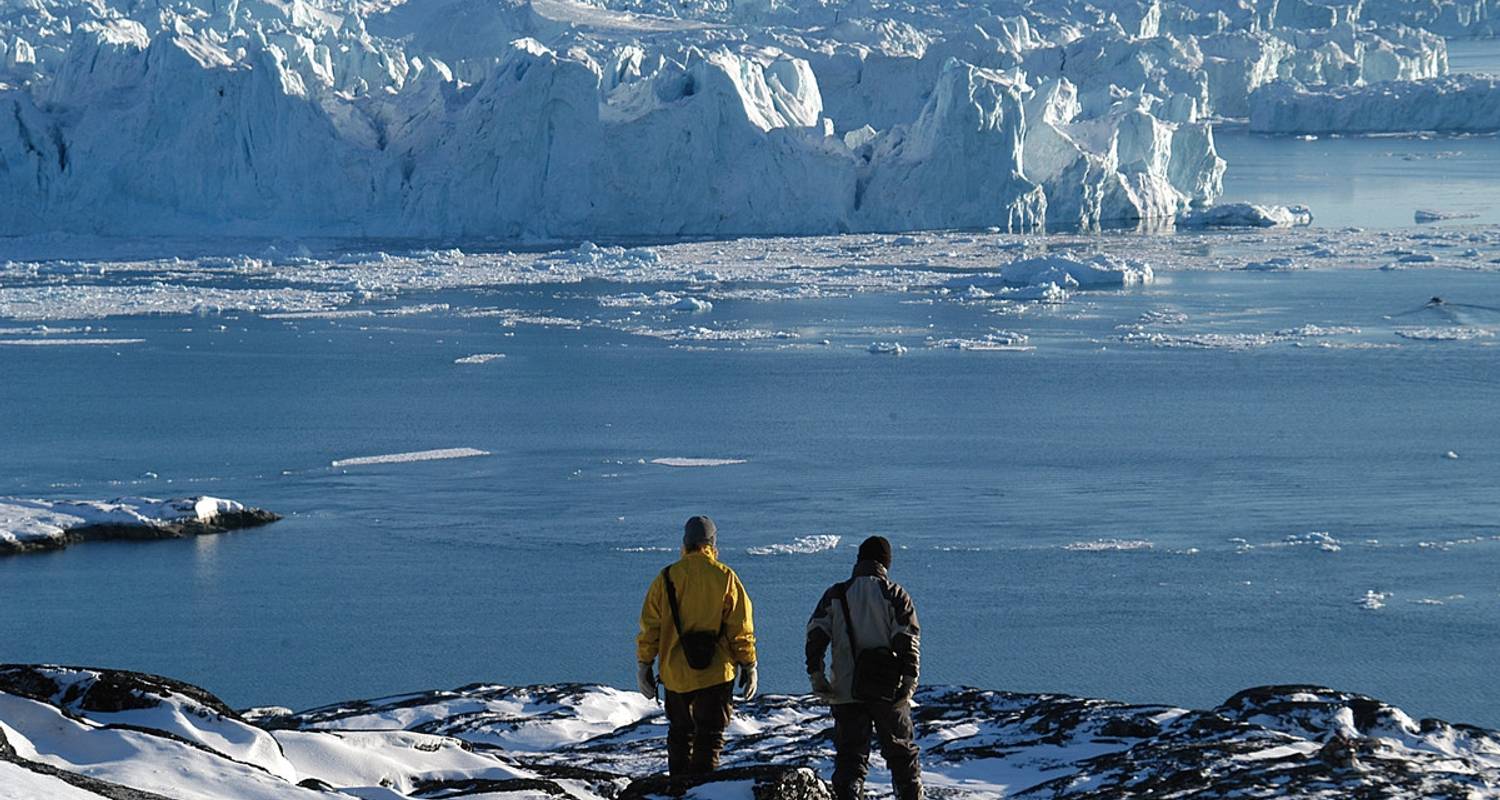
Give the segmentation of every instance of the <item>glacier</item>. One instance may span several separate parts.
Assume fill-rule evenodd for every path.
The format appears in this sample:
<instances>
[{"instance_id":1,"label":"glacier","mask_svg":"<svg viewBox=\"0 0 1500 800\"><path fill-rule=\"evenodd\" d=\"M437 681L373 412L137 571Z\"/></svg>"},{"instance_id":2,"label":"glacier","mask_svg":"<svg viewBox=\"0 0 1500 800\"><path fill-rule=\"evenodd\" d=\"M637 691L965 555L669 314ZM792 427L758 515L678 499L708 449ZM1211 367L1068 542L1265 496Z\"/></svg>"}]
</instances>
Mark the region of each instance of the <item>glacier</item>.
<instances>
[{"instance_id":1,"label":"glacier","mask_svg":"<svg viewBox=\"0 0 1500 800\"><path fill-rule=\"evenodd\" d=\"M887 4L873 0L724 2L531 0L158 0L32 0L0 12L0 193L0 237L55 232L109 236L313 236L566 240L897 231L940 228L1083 229L1142 220L1169 221L1218 199L1226 166L1214 145L1213 122L1250 116L1279 92L1360 92L1381 82L1446 80L1446 34L1487 34L1496 15L1492 0L1433 0L1429 4L1168 0L1073 0Z\"/></svg>"}]
</instances>

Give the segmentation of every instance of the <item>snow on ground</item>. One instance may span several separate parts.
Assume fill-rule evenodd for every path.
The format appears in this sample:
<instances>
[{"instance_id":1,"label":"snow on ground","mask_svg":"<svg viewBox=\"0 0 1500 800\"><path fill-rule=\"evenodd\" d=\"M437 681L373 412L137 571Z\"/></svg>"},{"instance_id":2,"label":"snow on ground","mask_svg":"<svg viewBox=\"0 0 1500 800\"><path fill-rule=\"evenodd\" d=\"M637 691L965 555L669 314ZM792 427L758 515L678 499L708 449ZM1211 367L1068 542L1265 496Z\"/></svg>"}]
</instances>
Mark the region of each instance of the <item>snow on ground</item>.
<instances>
[{"instance_id":1,"label":"snow on ground","mask_svg":"<svg viewBox=\"0 0 1500 800\"><path fill-rule=\"evenodd\" d=\"M663 770L666 729L659 704L638 694L598 685L511 687L485 684L329 705L301 712L269 707L236 714L202 689L145 674L8 664L0 674L0 797L100 797L102 792L66 789L49 771L61 770L175 798L366 797L389 798L471 796L526 798L552 796L591 800L617 797L630 781ZM937 686L920 688L915 717L927 783L954 800L1025 796L1057 799L1156 794L1161 787L1190 786L1201 796L1387 797L1402 800L1439 796L1494 797L1500 765L1500 733L1436 720L1419 721L1379 700L1316 686L1268 686L1241 691L1214 709L1196 710L1071 697ZM742 766L803 764L829 776L829 709L809 697L771 695L738 704L724 753L724 776L685 795L714 800L791 800L791 795L766 795ZM890 779L877 757L871 781L882 785Z\"/></svg>"},{"instance_id":2,"label":"snow on ground","mask_svg":"<svg viewBox=\"0 0 1500 800\"><path fill-rule=\"evenodd\" d=\"M333 460L329 465L333 467L343 467L385 464L395 464L476 457L491 455L488 451L466 447L449 448L355 457Z\"/></svg>"}]
</instances>

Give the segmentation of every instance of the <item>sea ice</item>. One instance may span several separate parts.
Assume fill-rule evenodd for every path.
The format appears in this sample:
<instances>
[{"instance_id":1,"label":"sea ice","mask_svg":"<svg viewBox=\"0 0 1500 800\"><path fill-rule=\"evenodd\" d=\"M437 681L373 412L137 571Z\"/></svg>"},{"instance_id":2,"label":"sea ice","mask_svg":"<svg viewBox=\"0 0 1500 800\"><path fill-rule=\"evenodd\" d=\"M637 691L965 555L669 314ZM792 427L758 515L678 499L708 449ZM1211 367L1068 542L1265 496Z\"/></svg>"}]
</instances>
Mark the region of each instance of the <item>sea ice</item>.
<instances>
[{"instance_id":1,"label":"sea ice","mask_svg":"<svg viewBox=\"0 0 1500 800\"><path fill-rule=\"evenodd\" d=\"M474 365L483 364L506 358L506 355L502 353L479 353L455 359L454 363L460 365Z\"/></svg>"},{"instance_id":2,"label":"sea ice","mask_svg":"<svg viewBox=\"0 0 1500 800\"><path fill-rule=\"evenodd\" d=\"M651 458L650 463L663 466L683 468L715 467L748 463L746 459L719 458L668 457Z\"/></svg>"},{"instance_id":3,"label":"sea ice","mask_svg":"<svg viewBox=\"0 0 1500 800\"><path fill-rule=\"evenodd\" d=\"M1307 206L1301 205L1286 206L1245 203L1228 203L1186 211L1177 217L1177 226L1192 228L1221 227L1293 227L1310 225L1313 220L1312 212Z\"/></svg>"},{"instance_id":4,"label":"sea ice","mask_svg":"<svg viewBox=\"0 0 1500 800\"><path fill-rule=\"evenodd\" d=\"M1391 593L1387 592L1377 592L1373 590L1367 590L1359 605L1366 610L1378 610L1384 608L1387 600L1391 597Z\"/></svg>"},{"instance_id":5,"label":"sea ice","mask_svg":"<svg viewBox=\"0 0 1500 800\"><path fill-rule=\"evenodd\" d=\"M491 454L487 451L466 447L396 453L338 459L329 464L333 467L343 467L382 464L404 463L486 456Z\"/></svg>"},{"instance_id":6,"label":"sea ice","mask_svg":"<svg viewBox=\"0 0 1500 800\"><path fill-rule=\"evenodd\" d=\"M841 541L842 536L831 534L821 534L798 537L791 543L780 543L764 546L749 547L746 552L753 555L777 555L810 554L836 549Z\"/></svg>"}]
</instances>

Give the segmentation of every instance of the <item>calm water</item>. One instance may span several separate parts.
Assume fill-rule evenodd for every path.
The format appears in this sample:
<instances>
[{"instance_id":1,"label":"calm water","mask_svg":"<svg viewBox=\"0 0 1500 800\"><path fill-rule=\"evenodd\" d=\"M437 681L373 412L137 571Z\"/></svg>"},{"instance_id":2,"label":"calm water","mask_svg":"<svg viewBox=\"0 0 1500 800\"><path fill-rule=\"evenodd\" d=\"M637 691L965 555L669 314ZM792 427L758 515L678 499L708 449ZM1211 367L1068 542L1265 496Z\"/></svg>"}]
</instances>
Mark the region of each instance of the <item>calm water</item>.
<instances>
[{"instance_id":1,"label":"calm water","mask_svg":"<svg viewBox=\"0 0 1500 800\"><path fill-rule=\"evenodd\" d=\"M1252 683L1310 681L1371 693L1423 714L1500 726L1493 670L1500 648L1500 363L1493 342L1408 342L1392 334L1396 325L1500 325L1500 314L1408 312L1430 296L1500 306L1500 274L1439 271L1171 275L1157 286L1009 321L970 304L911 304L903 295L776 303L718 303L716 324L797 330L811 346L783 350L775 342L692 351L608 330L514 327L443 312L401 318L279 321L252 316L112 319L109 335L147 342L118 348L0 348L0 495L53 497L219 493L287 514L268 529L187 541L87 545L54 554L0 560L0 660L89 663L159 672L205 684L235 705L313 703L484 680L520 683L579 679L629 685L635 618L646 583L670 556L684 517L706 511L719 521L725 559L740 571L755 599L766 688L802 691L801 638L806 616L823 587L847 574L859 538L881 532L898 544L894 574L912 590L924 623L926 680L1187 704L1214 704ZM1162 349L1119 343L1116 326L1160 308L1186 313L1185 329L1250 334L1312 323L1361 327L1342 342L1401 346L1391 349L1321 349L1313 339L1247 351ZM588 286L406 299L598 316ZM987 331L998 322L1032 335L1033 353L977 353L921 348L922 337ZM333 469L332 459L461 445L493 452L479 459ZM816 534L843 535L843 547L809 554L751 555L747 550ZM746 464L681 470L641 462L668 456L743 458ZM1094 552L1066 548L1102 538L1150 541L1151 549ZM913 349L899 358L865 353L872 338L900 339ZM1277 543L1326 531L1342 549ZM455 357L491 351L508 358L480 366L454 365ZM1382 610L1360 608L1368 590L1391 593Z\"/></svg>"},{"instance_id":2,"label":"calm water","mask_svg":"<svg viewBox=\"0 0 1500 800\"><path fill-rule=\"evenodd\" d=\"M1301 203L1313 209L1316 226L1377 228L1385 229L1415 225L1414 212L1420 209L1465 215L1464 224L1500 222L1500 135L1432 136L1320 137L1309 141L1294 137L1252 135L1242 128L1220 127L1214 132L1218 151L1229 164L1224 181L1224 200L1287 205ZM1500 74L1500 39L1455 39L1448 42L1451 72Z\"/></svg>"},{"instance_id":3,"label":"calm water","mask_svg":"<svg viewBox=\"0 0 1500 800\"><path fill-rule=\"evenodd\" d=\"M1258 135L1241 130L1219 129L1214 133L1218 151L1229 165L1224 178L1224 200L1287 205L1301 203L1313 209L1315 225L1329 228L1354 227L1384 229L1415 226L1414 212L1420 209L1467 215L1462 224L1500 223L1500 136L1397 136L1303 139Z\"/></svg>"}]
</instances>

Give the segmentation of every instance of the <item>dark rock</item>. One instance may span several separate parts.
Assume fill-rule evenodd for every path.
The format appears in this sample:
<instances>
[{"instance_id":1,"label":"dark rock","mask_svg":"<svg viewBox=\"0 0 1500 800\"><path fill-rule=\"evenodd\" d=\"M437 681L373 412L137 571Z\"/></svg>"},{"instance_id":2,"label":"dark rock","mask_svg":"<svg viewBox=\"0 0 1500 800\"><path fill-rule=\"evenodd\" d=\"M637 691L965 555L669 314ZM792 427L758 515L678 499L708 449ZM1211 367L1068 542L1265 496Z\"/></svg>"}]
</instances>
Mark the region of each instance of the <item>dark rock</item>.
<instances>
[{"instance_id":1,"label":"dark rock","mask_svg":"<svg viewBox=\"0 0 1500 800\"><path fill-rule=\"evenodd\" d=\"M483 794L491 795L525 791L530 792L540 792L556 797L567 798L571 796L562 786L550 780L519 778L505 779L418 780L414 785L412 796L437 800Z\"/></svg>"},{"instance_id":2,"label":"dark rock","mask_svg":"<svg viewBox=\"0 0 1500 800\"><path fill-rule=\"evenodd\" d=\"M752 793L754 800L832 800L831 788L811 768L770 765L755 765L723 769L709 774L676 780L666 775L656 775L634 780L620 795L618 800L651 800L655 798L677 798L689 793L693 787L714 783L752 781Z\"/></svg>"},{"instance_id":3,"label":"dark rock","mask_svg":"<svg viewBox=\"0 0 1500 800\"><path fill-rule=\"evenodd\" d=\"M184 697L210 711L231 719L239 719L238 715L217 697L202 688L176 680L137 672L50 665L0 664L0 691L49 703L77 717L89 712L107 713L156 707L164 699L172 695Z\"/></svg>"}]
</instances>

